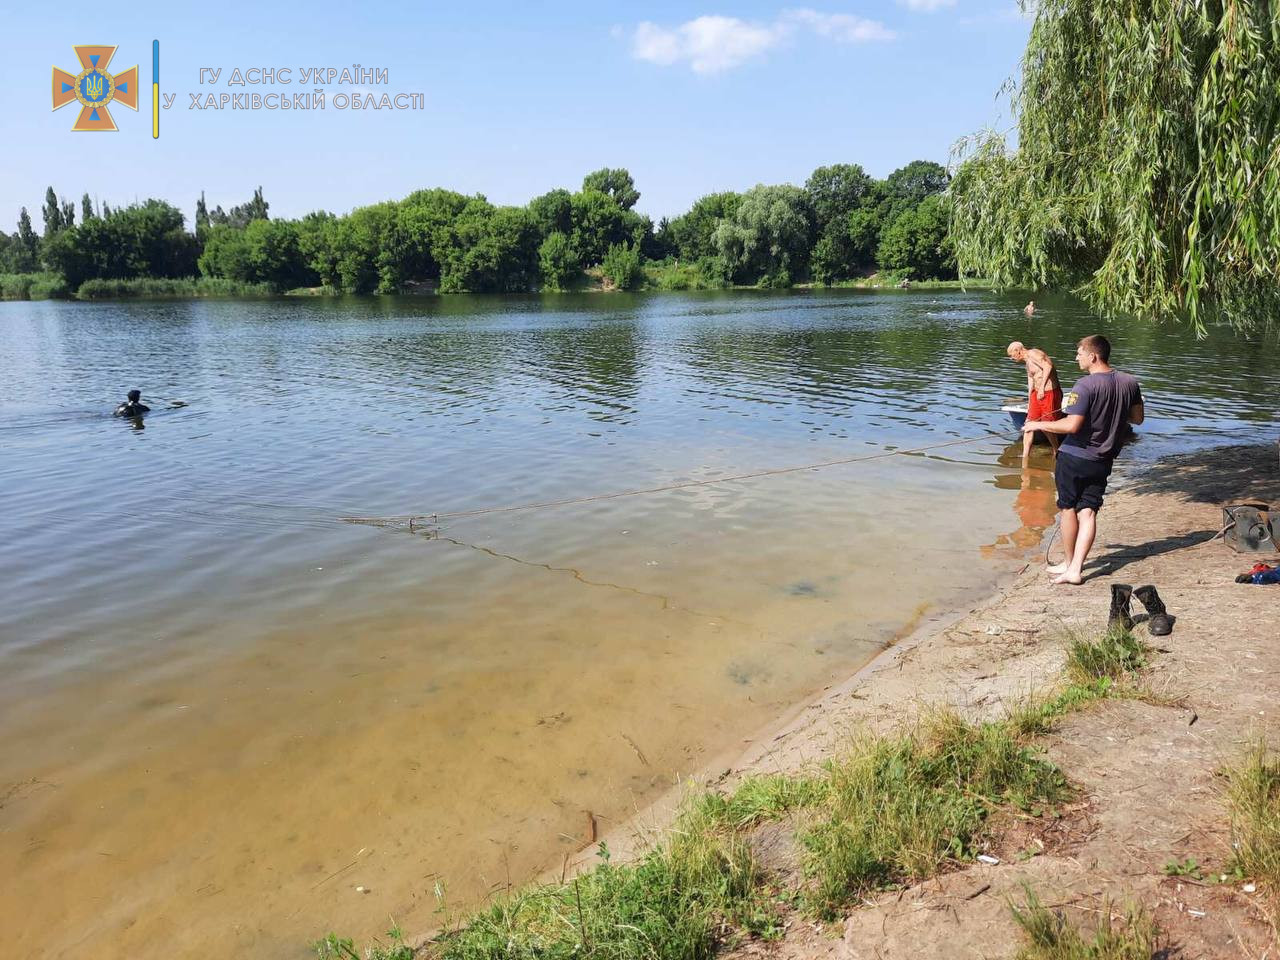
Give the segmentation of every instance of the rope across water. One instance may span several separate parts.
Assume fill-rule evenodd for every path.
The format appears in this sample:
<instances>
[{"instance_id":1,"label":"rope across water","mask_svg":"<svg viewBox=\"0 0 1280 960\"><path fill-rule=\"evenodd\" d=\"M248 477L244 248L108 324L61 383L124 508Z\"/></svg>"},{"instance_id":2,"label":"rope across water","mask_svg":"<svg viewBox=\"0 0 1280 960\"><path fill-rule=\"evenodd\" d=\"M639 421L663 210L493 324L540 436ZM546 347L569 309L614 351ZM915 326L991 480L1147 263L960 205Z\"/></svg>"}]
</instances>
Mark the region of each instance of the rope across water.
<instances>
[{"instance_id":1,"label":"rope across water","mask_svg":"<svg viewBox=\"0 0 1280 960\"><path fill-rule=\"evenodd\" d=\"M435 522L476 517L486 515L610 500L786 474L828 467L889 458L894 456L917 454L946 447L975 442L992 437L1004 438L1004 434L988 430L981 435L944 441L913 448L887 451L870 454L699 480L689 480L649 487L594 495L533 502L444 513L427 513L403 515L363 517L352 516L339 518L344 522L374 525L412 524L418 521Z\"/></svg>"}]
</instances>

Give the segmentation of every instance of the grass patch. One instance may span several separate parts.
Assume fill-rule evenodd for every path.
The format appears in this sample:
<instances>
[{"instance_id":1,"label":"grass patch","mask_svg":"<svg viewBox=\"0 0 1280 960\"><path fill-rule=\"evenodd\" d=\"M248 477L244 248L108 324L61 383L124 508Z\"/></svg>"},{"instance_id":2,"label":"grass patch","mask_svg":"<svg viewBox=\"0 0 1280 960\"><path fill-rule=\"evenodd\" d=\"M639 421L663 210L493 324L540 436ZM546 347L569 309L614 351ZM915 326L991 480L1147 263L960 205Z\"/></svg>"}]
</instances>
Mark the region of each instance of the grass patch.
<instances>
[{"instance_id":1,"label":"grass patch","mask_svg":"<svg viewBox=\"0 0 1280 960\"><path fill-rule=\"evenodd\" d=\"M1073 683L1050 695L1032 695L1025 701L1009 711L1006 721L1014 735L1021 738L1030 738L1045 735L1053 730L1057 720L1069 713L1086 705L1109 696L1115 687L1112 677L1104 676L1085 683Z\"/></svg>"},{"instance_id":2,"label":"grass patch","mask_svg":"<svg viewBox=\"0 0 1280 960\"><path fill-rule=\"evenodd\" d=\"M646 289L670 291L722 289L730 285L724 277L724 267L713 258L705 258L701 260L679 262L672 259L661 261L646 261L643 266L644 284Z\"/></svg>"},{"instance_id":3,"label":"grass patch","mask_svg":"<svg viewBox=\"0 0 1280 960\"><path fill-rule=\"evenodd\" d=\"M1101 923L1089 938L1068 923L1063 915L1045 908L1031 888L1026 888L1026 903L1010 906L1014 917L1028 941L1015 956L1015 960L1151 960L1162 948L1160 933L1152 917L1139 907L1131 907L1119 925L1112 920L1110 905L1104 902Z\"/></svg>"},{"instance_id":4,"label":"grass patch","mask_svg":"<svg viewBox=\"0 0 1280 960\"><path fill-rule=\"evenodd\" d=\"M34 300L67 298L70 294L66 281L60 273L41 272L18 274L0 274L0 300Z\"/></svg>"},{"instance_id":5,"label":"grass patch","mask_svg":"<svg viewBox=\"0 0 1280 960\"><path fill-rule=\"evenodd\" d=\"M200 277L178 278L139 277L126 279L90 279L81 284L76 293L77 298L83 300L218 297L262 297L275 295L269 284L247 283L221 278Z\"/></svg>"},{"instance_id":6,"label":"grass patch","mask_svg":"<svg viewBox=\"0 0 1280 960\"><path fill-rule=\"evenodd\" d=\"M414 960L414 950L404 943L402 931L395 925L387 933L389 944L376 943L366 949L363 953L357 951L353 941L346 938L340 938L331 933L321 940L314 942L312 946L319 960Z\"/></svg>"},{"instance_id":7,"label":"grass patch","mask_svg":"<svg viewBox=\"0 0 1280 960\"><path fill-rule=\"evenodd\" d=\"M698 801L708 818L736 829L748 828L762 822L780 819L795 809L814 806L828 795L829 781L823 778L787 776L783 773L745 778L730 795L707 792Z\"/></svg>"},{"instance_id":8,"label":"grass patch","mask_svg":"<svg viewBox=\"0 0 1280 960\"><path fill-rule=\"evenodd\" d=\"M614 865L602 844L603 865L567 883L535 886L516 893L469 919L465 927L438 940L429 953L444 960L477 960L498 956L513 960L594 956L625 960L701 960L711 955L723 932L736 927L770 927L773 920L759 899L755 862L746 839L729 829L702 803L687 804L667 840L633 864Z\"/></svg>"},{"instance_id":9,"label":"grass patch","mask_svg":"<svg viewBox=\"0 0 1280 960\"><path fill-rule=\"evenodd\" d=\"M1276 931L1280 934L1280 760L1269 753L1263 743L1257 742L1238 765L1228 770L1228 801L1232 830L1234 855L1229 868L1255 881L1264 898L1268 915Z\"/></svg>"},{"instance_id":10,"label":"grass patch","mask_svg":"<svg viewBox=\"0 0 1280 960\"><path fill-rule=\"evenodd\" d=\"M1067 654L1066 673L1069 680L1076 685L1087 686L1103 679L1121 680L1145 666L1149 661L1151 648L1139 640L1129 631L1113 626L1098 640L1090 640L1077 636L1072 639Z\"/></svg>"},{"instance_id":11,"label":"grass patch","mask_svg":"<svg viewBox=\"0 0 1280 960\"><path fill-rule=\"evenodd\" d=\"M863 277L834 281L828 284L804 284L799 286L862 289L893 289L905 277L902 271L883 271ZM910 280L910 289L923 290L962 290L966 291L999 289L990 280L975 278L961 279L946 279Z\"/></svg>"},{"instance_id":12,"label":"grass patch","mask_svg":"<svg viewBox=\"0 0 1280 960\"><path fill-rule=\"evenodd\" d=\"M331 286L320 285L312 287L299 287L286 290L283 295L293 297L339 297L344 295L343 291Z\"/></svg>"},{"instance_id":13,"label":"grass patch","mask_svg":"<svg viewBox=\"0 0 1280 960\"><path fill-rule=\"evenodd\" d=\"M1009 723L971 724L952 711L942 711L925 718L917 729L900 737L867 738L857 743L849 754L829 764L829 796L820 820L800 835L806 851L805 870L813 885L808 893L815 911L827 918L866 893L885 886L922 879L937 872L946 860L971 858L984 821L996 807L1007 804L1026 810L1055 805L1069 794L1065 778L1042 754L1016 737Z\"/></svg>"}]
</instances>

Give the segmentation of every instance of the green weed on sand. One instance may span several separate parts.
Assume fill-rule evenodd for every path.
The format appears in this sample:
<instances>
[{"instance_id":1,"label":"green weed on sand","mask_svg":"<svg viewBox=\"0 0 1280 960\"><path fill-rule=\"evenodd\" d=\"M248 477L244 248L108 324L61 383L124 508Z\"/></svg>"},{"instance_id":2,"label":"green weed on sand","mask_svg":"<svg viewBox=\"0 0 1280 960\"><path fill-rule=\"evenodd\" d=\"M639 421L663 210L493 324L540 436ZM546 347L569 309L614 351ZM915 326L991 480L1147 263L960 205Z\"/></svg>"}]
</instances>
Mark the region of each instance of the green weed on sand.
<instances>
[{"instance_id":1,"label":"green weed on sand","mask_svg":"<svg viewBox=\"0 0 1280 960\"><path fill-rule=\"evenodd\" d=\"M1150 960L1161 950L1160 933L1154 921L1141 907L1131 907L1119 923L1113 921L1109 904L1104 903L1100 924L1089 939L1067 922L1065 917L1044 907L1034 892L1027 887L1025 904L1010 904L1014 917L1028 941L1015 956L1015 960Z\"/></svg>"},{"instance_id":2,"label":"green weed on sand","mask_svg":"<svg viewBox=\"0 0 1280 960\"><path fill-rule=\"evenodd\" d=\"M616 865L608 861L571 882L533 887L517 893L467 921L466 927L442 939L432 954L450 960L468 960L501 956L512 960L587 956L622 960L696 960L710 956L722 932L755 914L756 866L746 841L732 832L721 829L697 804L688 806L668 840L634 864Z\"/></svg>"},{"instance_id":3,"label":"green weed on sand","mask_svg":"<svg viewBox=\"0 0 1280 960\"><path fill-rule=\"evenodd\" d=\"M1145 666L1149 660L1151 649L1127 630L1112 626L1100 639L1090 640L1077 635L1071 638L1067 656L1066 675L1071 682L1082 685L1089 684L1103 678L1121 679Z\"/></svg>"},{"instance_id":4,"label":"green weed on sand","mask_svg":"<svg viewBox=\"0 0 1280 960\"><path fill-rule=\"evenodd\" d=\"M1247 753L1241 762L1227 771L1228 797L1235 857L1229 867L1255 882L1264 898L1269 916L1274 927L1280 934L1280 760L1268 753L1264 744L1257 742Z\"/></svg>"},{"instance_id":5,"label":"green weed on sand","mask_svg":"<svg viewBox=\"0 0 1280 960\"><path fill-rule=\"evenodd\" d=\"M1064 776L1038 751L1020 740L1008 722L971 724L950 710L927 715L916 729L902 736L867 738L856 742L852 750L829 765L829 792L815 823L800 835L806 852L804 868L813 885L808 893L817 914L829 918L870 890L921 879L937 872L946 860L970 858L987 816L1002 804L1025 810L1051 806L1066 798L1068 787Z\"/></svg>"}]
</instances>

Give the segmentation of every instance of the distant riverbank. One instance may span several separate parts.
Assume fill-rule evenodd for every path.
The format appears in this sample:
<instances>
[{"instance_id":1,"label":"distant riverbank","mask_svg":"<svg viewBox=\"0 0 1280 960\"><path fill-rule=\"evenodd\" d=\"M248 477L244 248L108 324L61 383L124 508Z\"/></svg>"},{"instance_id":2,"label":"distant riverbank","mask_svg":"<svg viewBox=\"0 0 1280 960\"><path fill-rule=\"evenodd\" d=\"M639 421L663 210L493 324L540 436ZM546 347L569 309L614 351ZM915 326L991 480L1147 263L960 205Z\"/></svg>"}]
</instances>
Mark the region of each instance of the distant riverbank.
<instances>
[{"instance_id":1,"label":"distant riverbank","mask_svg":"<svg viewBox=\"0 0 1280 960\"><path fill-rule=\"evenodd\" d=\"M377 297L383 294L352 294L327 286L301 287L280 291L265 283L251 283L211 277L168 278L92 279L72 290L60 274L43 272L22 274L0 274L0 300L67 300L100 301L155 299L256 299L284 296L296 297L319 296L329 297L348 296ZM876 273L863 277L826 284L803 282L780 288L730 284L705 275L694 266L662 263L645 264L643 282L631 292L716 290L785 289L857 289L992 290L996 288L989 280L977 278L958 280L912 280L895 273ZM584 272L578 283L565 292L621 292L596 270ZM438 295L437 284L423 282L411 286L395 295ZM900 286L905 278L908 287Z\"/></svg>"}]
</instances>

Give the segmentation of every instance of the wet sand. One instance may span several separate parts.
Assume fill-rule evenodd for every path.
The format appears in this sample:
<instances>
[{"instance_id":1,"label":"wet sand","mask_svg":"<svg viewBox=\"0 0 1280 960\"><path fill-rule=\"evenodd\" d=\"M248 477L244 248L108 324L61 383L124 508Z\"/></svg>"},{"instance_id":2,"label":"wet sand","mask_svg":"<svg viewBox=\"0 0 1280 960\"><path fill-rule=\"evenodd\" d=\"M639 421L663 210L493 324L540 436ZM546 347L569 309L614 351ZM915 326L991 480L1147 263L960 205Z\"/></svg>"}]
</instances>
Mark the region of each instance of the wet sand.
<instances>
[{"instance_id":1,"label":"wet sand","mask_svg":"<svg viewBox=\"0 0 1280 960\"><path fill-rule=\"evenodd\" d=\"M929 519L940 566L921 588L914 552L895 549L939 473L955 476L948 464L899 458L892 462L900 496L880 501L878 515L857 508L819 518L777 509L775 521L734 517L673 544L666 523L623 529L580 559L518 545L502 523L445 532L459 543L352 527L374 549L388 542L430 564L460 552L501 568L502 590L468 616L446 608L368 610L354 597L350 616L272 632L252 645L210 653L203 645L174 643L167 658L142 671L125 656L118 667L62 675L41 697L12 701L6 715L0 777L8 791L0 808L0 870L15 883L0 901L0 923L22 956L126 956L201 957L216 943L263 957L303 957L308 942L331 928L362 939L380 933L390 915L409 930L438 923L437 884L455 910L562 864L599 832L616 825L812 691L851 673L930 611L982 590L1010 567L1049 517L1031 508L997 523L987 548L963 547L966 523L1008 494L987 485L965 510ZM778 544L762 542L776 522L791 543L807 541L803 575L778 569ZM813 486L793 477L771 481L770 499L797 502ZM727 556L736 558L732 577L718 571ZM881 482L848 473L844 483Z\"/></svg>"}]
</instances>

